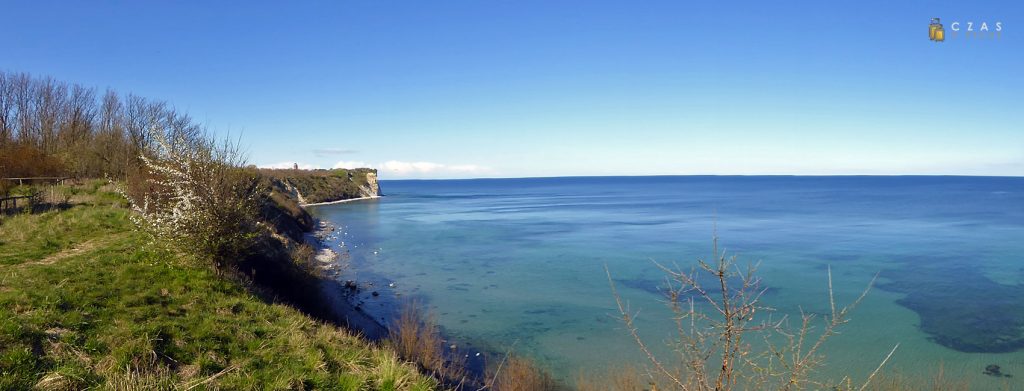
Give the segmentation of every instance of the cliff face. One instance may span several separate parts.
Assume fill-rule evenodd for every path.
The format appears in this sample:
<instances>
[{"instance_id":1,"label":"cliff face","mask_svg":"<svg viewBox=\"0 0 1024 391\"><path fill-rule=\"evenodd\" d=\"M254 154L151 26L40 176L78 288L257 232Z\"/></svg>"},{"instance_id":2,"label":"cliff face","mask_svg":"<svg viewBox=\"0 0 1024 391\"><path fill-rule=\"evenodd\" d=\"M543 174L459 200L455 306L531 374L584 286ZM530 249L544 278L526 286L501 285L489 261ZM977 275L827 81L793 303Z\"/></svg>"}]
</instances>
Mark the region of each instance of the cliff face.
<instances>
[{"instance_id":1,"label":"cliff face","mask_svg":"<svg viewBox=\"0 0 1024 391\"><path fill-rule=\"evenodd\" d=\"M313 218L301 206L307 204L336 201L364 197L375 197L381 195L376 169L364 169L308 170L264 169L260 170L269 192L268 202L263 205L262 212L267 222L272 225L277 232L286 236L297 242L302 242L303 233L311 231L314 226Z\"/></svg>"},{"instance_id":2,"label":"cliff face","mask_svg":"<svg viewBox=\"0 0 1024 391\"><path fill-rule=\"evenodd\" d=\"M337 294L345 289L339 281L325 276L313 257L318 246L317 242L308 242L307 233L315 229L315 220L302 206L300 200L308 202L310 196L304 195L304 191L311 192L318 198L321 192L342 199L360 195L362 191L380 193L376 183L376 173L371 170L348 172L303 172L295 170L269 170L262 172L263 189L268 193L262 198L260 224L266 227L251 253L238 263L238 270L275 299L293 304L309 315L357 330L370 338L379 338L386 335L386 329Z\"/></svg>"},{"instance_id":3,"label":"cliff face","mask_svg":"<svg viewBox=\"0 0 1024 391\"><path fill-rule=\"evenodd\" d=\"M375 197L380 196L380 189L377 180L376 170L365 173L365 185L360 186L361 193L363 197Z\"/></svg>"},{"instance_id":4,"label":"cliff face","mask_svg":"<svg viewBox=\"0 0 1024 391\"><path fill-rule=\"evenodd\" d=\"M362 168L349 170L345 169L325 170L293 170L265 169L260 171L269 178L274 188L294 199L300 204L307 204L336 201L364 197L375 197L381 194L377 178L377 172L373 169Z\"/></svg>"}]
</instances>

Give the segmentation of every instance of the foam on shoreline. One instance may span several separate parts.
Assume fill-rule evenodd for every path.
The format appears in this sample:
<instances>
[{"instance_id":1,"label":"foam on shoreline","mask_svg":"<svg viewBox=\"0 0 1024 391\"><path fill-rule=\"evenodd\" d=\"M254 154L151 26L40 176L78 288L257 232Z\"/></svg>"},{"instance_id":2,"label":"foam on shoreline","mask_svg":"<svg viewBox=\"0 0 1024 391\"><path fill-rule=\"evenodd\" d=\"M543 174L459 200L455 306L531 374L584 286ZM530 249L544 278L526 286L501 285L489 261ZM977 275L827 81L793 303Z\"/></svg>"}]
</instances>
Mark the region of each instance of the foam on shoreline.
<instances>
[{"instance_id":1,"label":"foam on shoreline","mask_svg":"<svg viewBox=\"0 0 1024 391\"><path fill-rule=\"evenodd\" d=\"M299 205L303 207L310 206L326 205L333 204L350 202L380 198L382 196L369 196L367 197L362 197L347 199L333 201L303 204Z\"/></svg>"}]
</instances>

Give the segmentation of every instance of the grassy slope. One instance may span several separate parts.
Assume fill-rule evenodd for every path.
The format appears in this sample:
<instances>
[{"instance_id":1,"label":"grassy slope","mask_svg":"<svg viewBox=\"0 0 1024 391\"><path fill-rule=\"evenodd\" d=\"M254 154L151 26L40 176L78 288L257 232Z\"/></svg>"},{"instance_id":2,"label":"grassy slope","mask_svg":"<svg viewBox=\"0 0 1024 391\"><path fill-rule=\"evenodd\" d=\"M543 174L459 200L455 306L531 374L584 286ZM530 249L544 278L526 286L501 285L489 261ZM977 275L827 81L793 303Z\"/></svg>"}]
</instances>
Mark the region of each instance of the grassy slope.
<instances>
[{"instance_id":1,"label":"grassy slope","mask_svg":"<svg viewBox=\"0 0 1024 391\"><path fill-rule=\"evenodd\" d=\"M79 205L67 210L5 218L0 225L0 389L80 389L88 387L106 389L197 388L260 389L431 389L435 383L395 357L395 352L375 347L346 331L314 321L288 306L262 302L237 283L219 276L212 269L153 247L144 235L133 231L126 212L115 198L100 191L91 196L92 205Z\"/></svg>"}]
</instances>

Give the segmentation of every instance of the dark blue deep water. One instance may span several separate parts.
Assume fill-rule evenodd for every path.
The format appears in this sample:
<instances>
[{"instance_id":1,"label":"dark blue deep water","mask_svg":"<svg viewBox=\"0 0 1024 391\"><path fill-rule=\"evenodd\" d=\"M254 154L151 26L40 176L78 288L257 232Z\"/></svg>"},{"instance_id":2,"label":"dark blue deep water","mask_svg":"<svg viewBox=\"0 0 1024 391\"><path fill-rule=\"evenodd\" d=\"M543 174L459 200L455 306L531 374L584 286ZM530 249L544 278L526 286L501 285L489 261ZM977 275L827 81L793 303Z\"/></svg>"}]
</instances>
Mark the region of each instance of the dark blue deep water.
<instances>
[{"instance_id":1,"label":"dark blue deep water","mask_svg":"<svg viewBox=\"0 0 1024 391\"><path fill-rule=\"evenodd\" d=\"M877 273L878 283L839 335L830 340L825 351L831 358L822 376L866 376L897 342L901 345L889 367L904 373L930 373L939 367L982 388L1024 380L1024 178L988 177L757 177L684 176L680 177L596 177L382 182L383 199L310 207L315 216L338 224L342 232L333 244L341 249L345 271L339 278L374 282L381 294L361 298L368 312L389 320L396 305L413 298L432 308L447 335L463 344L465 352L515 350L547 365L561 378L570 378L579 371L644 360L615 318L614 302L604 269L607 265L623 297L640 313L639 324L653 345L659 345L675 331L658 292L664 276L651 261L690 268L698 258L710 258L712 238L717 231L721 246L743 264L760 262L760 274L770 291L763 300L780 314L828 311L826 268L832 267L837 301L851 301ZM1013 379L982 374L989 364L998 364Z\"/></svg>"}]
</instances>

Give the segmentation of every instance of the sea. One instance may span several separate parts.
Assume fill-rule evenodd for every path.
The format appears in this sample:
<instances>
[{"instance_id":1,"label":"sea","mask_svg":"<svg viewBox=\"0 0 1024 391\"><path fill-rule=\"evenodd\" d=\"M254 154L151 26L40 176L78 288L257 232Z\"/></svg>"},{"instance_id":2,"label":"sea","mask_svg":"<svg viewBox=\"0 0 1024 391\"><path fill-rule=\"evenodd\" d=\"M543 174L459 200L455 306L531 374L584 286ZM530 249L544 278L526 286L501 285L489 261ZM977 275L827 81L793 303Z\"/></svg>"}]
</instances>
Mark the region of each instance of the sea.
<instances>
[{"instance_id":1,"label":"sea","mask_svg":"<svg viewBox=\"0 0 1024 391\"><path fill-rule=\"evenodd\" d=\"M1024 177L909 176L652 176L450 180L381 180L382 198L308 208L314 216L339 227L328 244L340 253L338 280L356 280L363 289L350 299L383 324L392 322L402 305L420 305L434 316L449 344L468 359L497 359L509 352L532 359L563 382L627 364L643 368L652 365L621 320L615 296L627 307L642 340L666 366L680 363L670 347L678 332L666 293L672 281L664 269L691 272L703 261L713 262L724 253L741 269L756 268L763 308L749 324L783 321L782 327L797 331L802 316L811 315L811 336L821 332L830 313L829 274L837 307L854 302L867 287L871 289L819 351L823 359L814 376L822 380L850 378L854 384L865 380L897 345L882 371L889 376L929 378L941 371L945 377L968 383L975 389L1024 389ZM762 349L763 332L753 331L746 336L752 350ZM697 309L714 313L698 299Z\"/></svg>"}]
</instances>

